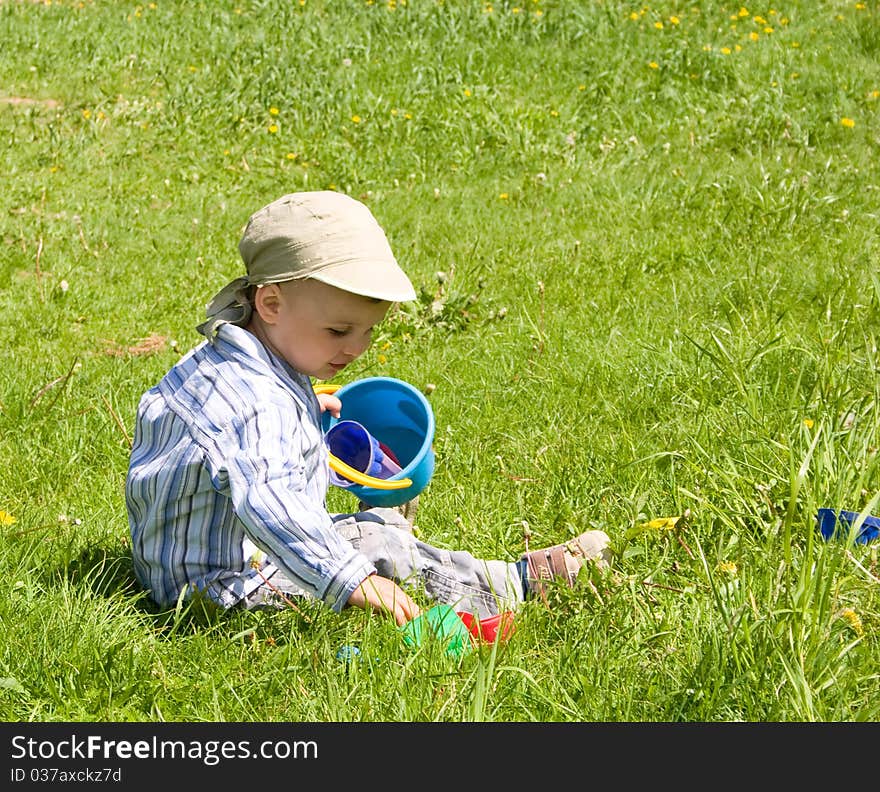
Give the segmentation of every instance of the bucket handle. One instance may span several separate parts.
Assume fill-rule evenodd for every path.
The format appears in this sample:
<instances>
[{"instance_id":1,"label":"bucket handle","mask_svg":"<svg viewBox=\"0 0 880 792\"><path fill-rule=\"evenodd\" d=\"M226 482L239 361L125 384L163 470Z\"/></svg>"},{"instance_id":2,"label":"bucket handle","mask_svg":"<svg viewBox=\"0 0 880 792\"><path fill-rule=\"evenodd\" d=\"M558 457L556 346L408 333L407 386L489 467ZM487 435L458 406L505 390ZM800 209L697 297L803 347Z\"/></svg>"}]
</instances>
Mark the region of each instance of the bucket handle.
<instances>
[{"instance_id":1,"label":"bucket handle","mask_svg":"<svg viewBox=\"0 0 880 792\"><path fill-rule=\"evenodd\" d=\"M393 490L404 489L412 485L412 479L406 478L391 480L383 479L367 475L350 466L328 451L330 467L338 474L360 485L381 490ZM313 389L316 394L333 394L341 387L337 384L329 384L313 385Z\"/></svg>"}]
</instances>

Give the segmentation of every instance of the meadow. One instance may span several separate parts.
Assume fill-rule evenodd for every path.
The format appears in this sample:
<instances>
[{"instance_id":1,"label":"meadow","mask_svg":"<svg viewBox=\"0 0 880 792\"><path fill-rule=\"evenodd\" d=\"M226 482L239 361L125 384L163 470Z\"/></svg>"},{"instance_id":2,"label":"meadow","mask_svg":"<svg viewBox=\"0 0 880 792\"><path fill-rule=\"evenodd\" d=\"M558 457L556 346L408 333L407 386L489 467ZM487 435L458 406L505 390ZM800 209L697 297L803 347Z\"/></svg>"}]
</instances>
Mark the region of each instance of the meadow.
<instances>
[{"instance_id":1,"label":"meadow","mask_svg":"<svg viewBox=\"0 0 880 792\"><path fill-rule=\"evenodd\" d=\"M0 161L4 175L0 237L0 717L4 721L528 721L551 722L867 721L880 719L880 577L876 543L822 539L815 522L820 507L880 515L880 237L880 7L876 1L628 2L621 0L248 0L125 2L0 0ZM340 383L375 374L399 377L428 392L437 423L435 476L420 499L416 531L432 543L514 561L525 549L566 540L589 527L606 530L616 552L611 572L525 603L511 638L454 659L435 642L408 648L392 623L353 609L337 615L309 601L285 611L212 613L184 602L165 612L152 606L133 580L123 489L137 400L200 338L195 331L210 295L242 270L236 244L249 214L284 193L315 189L341 190L369 204L420 295L396 309ZM331 508L352 510L351 494L332 488ZM361 662L340 662L337 652L357 644Z\"/></svg>"}]
</instances>

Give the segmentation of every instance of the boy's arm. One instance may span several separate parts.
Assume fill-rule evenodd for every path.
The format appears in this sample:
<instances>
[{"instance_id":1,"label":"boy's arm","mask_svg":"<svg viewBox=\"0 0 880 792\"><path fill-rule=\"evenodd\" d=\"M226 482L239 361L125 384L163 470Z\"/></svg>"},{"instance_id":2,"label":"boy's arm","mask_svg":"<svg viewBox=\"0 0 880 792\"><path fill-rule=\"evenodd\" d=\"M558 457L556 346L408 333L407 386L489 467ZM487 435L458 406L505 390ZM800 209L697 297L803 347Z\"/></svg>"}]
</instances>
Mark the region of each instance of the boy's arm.
<instances>
[{"instance_id":1,"label":"boy's arm","mask_svg":"<svg viewBox=\"0 0 880 792\"><path fill-rule=\"evenodd\" d=\"M375 566L336 531L325 505L327 478L320 471L327 465L326 450L321 442L303 442L303 433L313 429L302 425L290 409L271 402L259 402L225 429L218 439L215 480L221 491L228 488L232 509L251 539L291 580L338 612L348 603L352 593L370 575L376 572Z\"/></svg>"}]
</instances>

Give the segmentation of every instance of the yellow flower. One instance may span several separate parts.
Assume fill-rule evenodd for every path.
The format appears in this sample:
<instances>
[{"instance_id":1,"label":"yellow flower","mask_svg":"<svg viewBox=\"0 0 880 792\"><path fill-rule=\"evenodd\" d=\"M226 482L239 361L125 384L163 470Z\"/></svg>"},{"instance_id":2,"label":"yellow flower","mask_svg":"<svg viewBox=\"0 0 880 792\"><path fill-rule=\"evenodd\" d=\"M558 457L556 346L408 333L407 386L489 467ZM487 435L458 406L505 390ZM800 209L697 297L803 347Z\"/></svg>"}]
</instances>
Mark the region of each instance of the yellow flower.
<instances>
[{"instance_id":1,"label":"yellow flower","mask_svg":"<svg viewBox=\"0 0 880 792\"><path fill-rule=\"evenodd\" d=\"M845 608L840 611L839 616L850 625L853 630L858 636L862 636L864 634L864 630L862 622L856 611L851 608Z\"/></svg>"},{"instance_id":2,"label":"yellow flower","mask_svg":"<svg viewBox=\"0 0 880 792\"><path fill-rule=\"evenodd\" d=\"M377 355L377 360L379 364L384 365L387 361L387 356L381 353Z\"/></svg>"},{"instance_id":3,"label":"yellow flower","mask_svg":"<svg viewBox=\"0 0 880 792\"><path fill-rule=\"evenodd\" d=\"M758 41L760 37L760 35L756 32L754 31L749 34L749 38L753 41Z\"/></svg>"},{"instance_id":4,"label":"yellow flower","mask_svg":"<svg viewBox=\"0 0 880 792\"><path fill-rule=\"evenodd\" d=\"M807 418L803 421L804 424L808 429L813 427L814 423L815 422L811 419Z\"/></svg>"},{"instance_id":5,"label":"yellow flower","mask_svg":"<svg viewBox=\"0 0 880 792\"><path fill-rule=\"evenodd\" d=\"M499 199L502 200L506 200L509 198L509 194L505 192L499 194Z\"/></svg>"},{"instance_id":6,"label":"yellow flower","mask_svg":"<svg viewBox=\"0 0 880 792\"><path fill-rule=\"evenodd\" d=\"M84 109L82 112L82 116L83 118L88 120L91 116L91 111L88 109Z\"/></svg>"},{"instance_id":7,"label":"yellow flower","mask_svg":"<svg viewBox=\"0 0 880 792\"><path fill-rule=\"evenodd\" d=\"M749 16L749 12L748 11L745 7L741 7L739 10L738 15L741 17L745 17Z\"/></svg>"},{"instance_id":8,"label":"yellow flower","mask_svg":"<svg viewBox=\"0 0 880 792\"><path fill-rule=\"evenodd\" d=\"M360 123L362 119L359 115L354 115L351 117L351 121L356 124Z\"/></svg>"},{"instance_id":9,"label":"yellow flower","mask_svg":"<svg viewBox=\"0 0 880 792\"><path fill-rule=\"evenodd\" d=\"M846 117L842 117L840 121L841 125L847 128L855 128L855 123L854 119Z\"/></svg>"},{"instance_id":10,"label":"yellow flower","mask_svg":"<svg viewBox=\"0 0 880 792\"><path fill-rule=\"evenodd\" d=\"M273 106L269 108L269 114L273 116L277 116L280 112L278 108L274 106Z\"/></svg>"},{"instance_id":11,"label":"yellow flower","mask_svg":"<svg viewBox=\"0 0 880 792\"><path fill-rule=\"evenodd\" d=\"M664 27L663 22L658 20L654 23L654 27L659 30L662 30Z\"/></svg>"},{"instance_id":12,"label":"yellow flower","mask_svg":"<svg viewBox=\"0 0 880 792\"><path fill-rule=\"evenodd\" d=\"M653 61L648 64L651 69L659 69L659 66L657 62Z\"/></svg>"},{"instance_id":13,"label":"yellow flower","mask_svg":"<svg viewBox=\"0 0 880 792\"><path fill-rule=\"evenodd\" d=\"M297 158L297 154L292 152L288 152L285 157L289 160L293 160Z\"/></svg>"},{"instance_id":14,"label":"yellow flower","mask_svg":"<svg viewBox=\"0 0 880 792\"><path fill-rule=\"evenodd\" d=\"M644 533L653 532L658 533L662 531L673 531L682 516L669 517L657 518L635 526L626 531L625 536L629 539Z\"/></svg>"},{"instance_id":15,"label":"yellow flower","mask_svg":"<svg viewBox=\"0 0 880 792\"><path fill-rule=\"evenodd\" d=\"M13 525L17 522L16 518L12 515L6 512L7 511L0 510L0 525L7 526Z\"/></svg>"},{"instance_id":16,"label":"yellow flower","mask_svg":"<svg viewBox=\"0 0 880 792\"><path fill-rule=\"evenodd\" d=\"M724 55L728 55L731 54L731 49L728 47L722 47L720 52Z\"/></svg>"},{"instance_id":17,"label":"yellow flower","mask_svg":"<svg viewBox=\"0 0 880 792\"><path fill-rule=\"evenodd\" d=\"M716 567L716 571L731 578L736 576L738 571L737 565L733 562L729 561L721 561Z\"/></svg>"},{"instance_id":18,"label":"yellow flower","mask_svg":"<svg viewBox=\"0 0 880 792\"><path fill-rule=\"evenodd\" d=\"M629 16L630 20L634 21L638 21L640 17L638 13L636 12L631 12Z\"/></svg>"},{"instance_id":19,"label":"yellow flower","mask_svg":"<svg viewBox=\"0 0 880 792\"><path fill-rule=\"evenodd\" d=\"M707 52L712 50L712 45L710 44L706 44L703 46L703 50Z\"/></svg>"},{"instance_id":20,"label":"yellow flower","mask_svg":"<svg viewBox=\"0 0 880 792\"><path fill-rule=\"evenodd\" d=\"M466 97L470 97L472 94L471 90L469 89L464 89L464 94Z\"/></svg>"},{"instance_id":21,"label":"yellow flower","mask_svg":"<svg viewBox=\"0 0 880 792\"><path fill-rule=\"evenodd\" d=\"M268 128L268 132L271 134L276 134L279 130L279 128L277 124L271 124Z\"/></svg>"},{"instance_id":22,"label":"yellow flower","mask_svg":"<svg viewBox=\"0 0 880 792\"><path fill-rule=\"evenodd\" d=\"M871 98L874 99L880 98L880 90L873 90L870 95Z\"/></svg>"},{"instance_id":23,"label":"yellow flower","mask_svg":"<svg viewBox=\"0 0 880 792\"><path fill-rule=\"evenodd\" d=\"M676 16L671 16L669 22L673 25L679 25L680 23L680 18Z\"/></svg>"}]
</instances>

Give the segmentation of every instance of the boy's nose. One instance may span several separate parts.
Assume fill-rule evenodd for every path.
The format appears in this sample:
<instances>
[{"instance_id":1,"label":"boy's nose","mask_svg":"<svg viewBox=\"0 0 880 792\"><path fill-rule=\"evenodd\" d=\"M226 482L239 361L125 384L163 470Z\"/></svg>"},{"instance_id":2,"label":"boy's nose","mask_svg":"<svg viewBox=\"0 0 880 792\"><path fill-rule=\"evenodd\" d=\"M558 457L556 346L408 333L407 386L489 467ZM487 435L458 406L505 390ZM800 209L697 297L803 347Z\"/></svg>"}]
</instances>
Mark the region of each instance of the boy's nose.
<instances>
[{"instance_id":1,"label":"boy's nose","mask_svg":"<svg viewBox=\"0 0 880 792\"><path fill-rule=\"evenodd\" d=\"M353 359L359 357L369 346L370 342L369 338L362 341L357 341L353 340L349 343L346 344L343 350L344 354L345 354Z\"/></svg>"}]
</instances>

